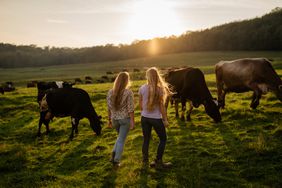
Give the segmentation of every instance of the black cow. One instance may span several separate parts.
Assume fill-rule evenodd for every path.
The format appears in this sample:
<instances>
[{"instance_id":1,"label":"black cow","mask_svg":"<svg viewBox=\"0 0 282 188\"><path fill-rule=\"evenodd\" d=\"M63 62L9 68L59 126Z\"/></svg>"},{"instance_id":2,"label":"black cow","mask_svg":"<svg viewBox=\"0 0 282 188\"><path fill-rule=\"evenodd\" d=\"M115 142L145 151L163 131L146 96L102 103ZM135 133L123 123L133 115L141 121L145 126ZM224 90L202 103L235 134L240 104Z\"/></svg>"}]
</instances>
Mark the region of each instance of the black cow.
<instances>
[{"instance_id":1,"label":"black cow","mask_svg":"<svg viewBox=\"0 0 282 188\"><path fill-rule=\"evenodd\" d=\"M40 102L46 93L46 91L50 89L65 88L71 88L74 84L75 83L70 83L62 81L53 81L51 82L38 82L37 84L38 94L37 98L37 102L40 103Z\"/></svg>"},{"instance_id":2,"label":"black cow","mask_svg":"<svg viewBox=\"0 0 282 188\"><path fill-rule=\"evenodd\" d=\"M7 83L6 81L6 83L2 85L3 91L8 92L16 90L15 89L13 82L8 81Z\"/></svg>"},{"instance_id":3,"label":"black cow","mask_svg":"<svg viewBox=\"0 0 282 188\"><path fill-rule=\"evenodd\" d=\"M27 83L27 88L36 87L37 83L37 81L31 81Z\"/></svg>"},{"instance_id":4,"label":"black cow","mask_svg":"<svg viewBox=\"0 0 282 188\"><path fill-rule=\"evenodd\" d=\"M87 92L81 89L77 88L63 88L59 89L48 90L46 97L46 101L48 105L48 110L40 112L40 118L39 123L38 136L42 135L41 134L41 127L44 123L46 127L46 133L49 134L49 124L50 120L54 117L62 117L71 116L72 129L71 131L70 138L72 141L74 134L74 130L77 135L78 131L78 126L79 122L82 118L86 118L90 121L90 126L97 135L100 135L101 131L101 117L97 115L97 114L93 106L92 106L90 98ZM51 114L51 116L47 114Z\"/></svg>"},{"instance_id":5,"label":"black cow","mask_svg":"<svg viewBox=\"0 0 282 188\"><path fill-rule=\"evenodd\" d=\"M190 116L193 106L197 108L202 104L204 105L206 113L216 122L221 122L221 117L219 109L210 92L206 84L204 76L200 69L196 68L184 68L181 69L169 71L166 77L166 81L171 85L173 90L176 93L172 96L175 100L176 116L178 116L178 110L177 105L180 100L182 104L182 118L184 121L184 113L186 109L186 99L192 102L188 115L187 113L187 120L190 120Z\"/></svg>"}]
</instances>

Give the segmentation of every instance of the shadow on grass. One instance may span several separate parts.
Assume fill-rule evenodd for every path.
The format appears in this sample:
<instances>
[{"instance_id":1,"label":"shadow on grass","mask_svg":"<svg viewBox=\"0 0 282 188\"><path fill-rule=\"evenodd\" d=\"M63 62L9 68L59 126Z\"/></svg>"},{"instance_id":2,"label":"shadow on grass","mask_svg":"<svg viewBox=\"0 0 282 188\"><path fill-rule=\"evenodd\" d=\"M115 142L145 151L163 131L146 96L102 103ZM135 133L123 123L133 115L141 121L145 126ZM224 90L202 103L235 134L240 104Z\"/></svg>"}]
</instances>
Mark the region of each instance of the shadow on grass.
<instances>
[{"instance_id":1,"label":"shadow on grass","mask_svg":"<svg viewBox=\"0 0 282 188\"><path fill-rule=\"evenodd\" d=\"M105 188L111 188L111 187L115 188L116 186L115 179L116 181L117 175L117 171L119 170L118 167L109 167L107 175L105 176L103 181L102 183L102 187Z\"/></svg>"},{"instance_id":2,"label":"shadow on grass","mask_svg":"<svg viewBox=\"0 0 282 188\"><path fill-rule=\"evenodd\" d=\"M69 175L79 170L90 170L94 167L96 162L104 156L100 154L102 153L97 153L89 155L87 149L89 146L93 144L94 140L92 136L90 137L84 138L84 140L82 141L65 156L64 157L62 163L58 165L57 169L56 170L58 173L63 174ZM105 148L99 148L102 150Z\"/></svg>"},{"instance_id":3,"label":"shadow on grass","mask_svg":"<svg viewBox=\"0 0 282 188\"><path fill-rule=\"evenodd\" d=\"M274 147L268 148L264 145L263 141L259 141L259 136L253 135L253 143L246 143L242 142L240 138L234 134L230 126L223 124L220 125L219 130L225 143L228 148L229 152L225 153L234 161L232 165L236 166L237 172L239 177L244 179L249 182L251 182L255 185L263 185L273 187L281 187L282 181L280 175L282 171L282 157L281 147L279 148ZM235 120L234 124L238 123Z\"/></svg>"}]
</instances>

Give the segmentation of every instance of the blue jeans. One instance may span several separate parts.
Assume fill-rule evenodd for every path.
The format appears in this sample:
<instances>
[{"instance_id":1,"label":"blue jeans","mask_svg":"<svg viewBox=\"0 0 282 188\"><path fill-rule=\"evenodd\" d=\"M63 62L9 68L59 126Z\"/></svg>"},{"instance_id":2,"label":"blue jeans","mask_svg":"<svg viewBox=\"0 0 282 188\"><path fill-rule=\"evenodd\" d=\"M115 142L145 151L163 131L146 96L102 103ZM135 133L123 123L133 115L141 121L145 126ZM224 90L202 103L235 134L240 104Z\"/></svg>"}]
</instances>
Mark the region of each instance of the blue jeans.
<instances>
[{"instance_id":1,"label":"blue jeans","mask_svg":"<svg viewBox=\"0 0 282 188\"><path fill-rule=\"evenodd\" d=\"M118 136L116 142L112 151L113 152L115 152L114 162L118 162L120 161L123 150L123 149L127 135L129 131L130 125L130 118L126 118L126 119L113 120L113 127L117 130L118 134Z\"/></svg>"}]
</instances>

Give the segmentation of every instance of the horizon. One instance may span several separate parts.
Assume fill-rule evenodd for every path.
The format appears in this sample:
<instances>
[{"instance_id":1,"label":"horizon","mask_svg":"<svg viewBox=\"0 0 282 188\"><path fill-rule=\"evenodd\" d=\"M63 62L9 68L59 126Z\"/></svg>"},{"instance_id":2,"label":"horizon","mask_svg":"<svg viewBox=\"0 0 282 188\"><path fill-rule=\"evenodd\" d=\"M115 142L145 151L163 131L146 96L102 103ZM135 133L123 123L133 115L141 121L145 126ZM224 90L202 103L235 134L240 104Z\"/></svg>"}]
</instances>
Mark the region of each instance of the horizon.
<instances>
[{"instance_id":1,"label":"horizon","mask_svg":"<svg viewBox=\"0 0 282 188\"><path fill-rule=\"evenodd\" d=\"M35 45L39 47L58 47L79 48L111 44L115 45L124 44L130 44L136 40L146 40L161 37L178 36L188 31L197 31L232 22L260 17L268 13L276 7L281 7L282 3L275 0L268 1L258 0L253 0L249 1L243 0L232 1L216 0L192 0L188 2L181 0L156 0L152 1L146 0L121 0L118 5L112 0L107 0L102 2L89 0L82 2L74 0L69 1L65 0L57 2L53 0L43 2L39 2L35 0L29 0L24 2L17 0L2 0L0 3L0 28L1 42L17 45Z\"/></svg>"}]
</instances>

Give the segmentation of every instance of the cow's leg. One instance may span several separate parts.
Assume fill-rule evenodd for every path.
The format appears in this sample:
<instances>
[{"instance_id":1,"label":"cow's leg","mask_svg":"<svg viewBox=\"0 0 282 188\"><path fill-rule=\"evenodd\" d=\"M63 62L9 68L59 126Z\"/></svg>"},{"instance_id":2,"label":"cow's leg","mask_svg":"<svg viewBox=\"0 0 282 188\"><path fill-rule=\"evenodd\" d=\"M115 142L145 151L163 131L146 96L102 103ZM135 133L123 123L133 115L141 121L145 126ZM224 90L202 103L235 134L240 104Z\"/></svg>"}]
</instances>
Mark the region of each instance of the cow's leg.
<instances>
[{"instance_id":1,"label":"cow's leg","mask_svg":"<svg viewBox=\"0 0 282 188\"><path fill-rule=\"evenodd\" d=\"M44 112L40 112L39 126L38 129L37 136L41 136L41 128L44 121L44 116L45 118Z\"/></svg>"},{"instance_id":2,"label":"cow's leg","mask_svg":"<svg viewBox=\"0 0 282 188\"><path fill-rule=\"evenodd\" d=\"M181 120L184 121L185 121L185 117L184 117L186 109L186 100L185 99L181 99L182 109Z\"/></svg>"},{"instance_id":3,"label":"cow's leg","mask_svg":"<svg viewBox=\"0 0 282 188\"><path fill-rule=\"evenodd\" d=\"M78 134L78 126L80 119L76 118L75 119L75 133Z\"/></svg>"},{"instance_id":4,"label":"cow's leg","mask_svg":"<svg viewBox=\"0 0 282 188\"><path fill-rule=\"evenodd\" d=\"M223 110L225 106L225 100L226 92L224 89L222 93L222 97L221 106ZM219 101L219 105L220 107L220 103Z\"/></svg>"},{"instance_id":5,"label":"cow's leg","mask_svg":"<svg viewBox=\"0 0 282 188\"><path fill-rule=\"evenodd\" d=\"M71 139L69 140L72 140L74 136L74 133L76 125L75 124L76 122L74 117L71 117L71 122L72 126L71 133L69 138Z\"/></svg>"},{"instance_id":6,"label":"cow's leg","mask_svg":"<svg viewBox=\"0 0 282 188\"><path fill-rule=\"evenodd\" d=\"M259 105L259 101L261 97L262 93L260 90L256 90L258 91L254 91L251 104L250 107L254 109L257 109L255 108Z\"/></svg>"},{"instance_id":7,"label":"cow's leg","mask_svg":"<svg viewBox=\"0 0 282 188\"><path fill-rule=\"evenodd\" d=\"M43 122L46 128L46 135L48 135L50 131L49 126L50 121L53 117L54 116L50 113L52 112L47 111L44 116L44 121Z\"/></svg>"},{"instance_id":8,"label":"cow's leg","mask_svg":"<svg viewBox=\"0 0 282 188\"><path fill-rule=\"evenodd\" d=\"M187 112L187 121L191 121L191 113L193 109L193 106L191 101L189 101L189 110Z\"/></svg>"},{"instance_id":9,"label":"cow's leg","mask_svg":"<svg viewBox=\"0 0 282 188\"><path fill-rule=\"evenodd\" d=\"M174 103L175 101L175 117L178 118L179 118L178 105L178 99L175 99Z\"/></svg>"},{"instance_id":10,"label":"cow's leg","mask_svg":"<svg viewBox=\"0 0 282 188\"><path fill-rule=\"evenodd\" d=\"M41 128L43 123L46 127L46 133L47 135L50 131L49 130L49 125L50 119L46 119L46 117L47 111L44 111L40 112L39 126L37 135L40 136L41 134Z\"/></svg>"},{"instance_id":11,"label":"cow's leg","mask_svg":"<svg viewBox=\"0 0 282 188\"><path fill-rule=\"evenodd\" d=\"M222 108L224 108L225 104L225 98L226 92L223 87L224 85L224 84L218 76L219 75L216 75L216 79L217 93L219 106Z\"/></svg>"},{"instance_id":12,"label":"cow's leg","mask_svg":"<svg viewBox=\"0 0 282 188\"><path fill-rule=\"evenodd\" d=\"M262 93L262 92L259 87L258 87L256 83L251 84L249 85L250 87L254 92L252 97L252 101L250 107L254 109L257 109L255 108L259 105L259 101L261 97Z\"/></svg>"}]
</instances>

